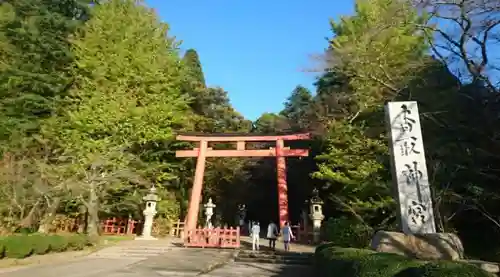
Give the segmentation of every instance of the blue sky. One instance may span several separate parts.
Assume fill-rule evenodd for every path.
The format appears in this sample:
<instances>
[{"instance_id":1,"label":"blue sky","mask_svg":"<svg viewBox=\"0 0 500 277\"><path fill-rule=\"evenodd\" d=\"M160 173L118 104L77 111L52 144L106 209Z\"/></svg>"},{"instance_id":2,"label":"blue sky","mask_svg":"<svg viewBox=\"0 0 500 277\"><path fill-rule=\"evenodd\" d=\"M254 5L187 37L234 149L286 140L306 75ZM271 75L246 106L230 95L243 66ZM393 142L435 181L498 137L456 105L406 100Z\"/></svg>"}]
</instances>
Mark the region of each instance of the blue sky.
<instances>
[{"instance_id":1,"label":"blue sky","mask_svg":"<svg viewBox=\"0 0 500 277\"><path fill-rule=\"evenodd\" d=\"M211 86L221 86L228 92L233 106L246 117L253 120L257 118L264 112L277 112L282 109L283 103L295 86L300 84L313 89L314 74L305 72L318 66L311 56L321 54L327 45L325 38L331 36L328 19L351 14L353 10L353 0L246 0L147 0L148 5L156 9L161 18L171 26L171 33L183 42L181 49L195 48L200 56L207 84Z\"/></svg>"}]
</instances>

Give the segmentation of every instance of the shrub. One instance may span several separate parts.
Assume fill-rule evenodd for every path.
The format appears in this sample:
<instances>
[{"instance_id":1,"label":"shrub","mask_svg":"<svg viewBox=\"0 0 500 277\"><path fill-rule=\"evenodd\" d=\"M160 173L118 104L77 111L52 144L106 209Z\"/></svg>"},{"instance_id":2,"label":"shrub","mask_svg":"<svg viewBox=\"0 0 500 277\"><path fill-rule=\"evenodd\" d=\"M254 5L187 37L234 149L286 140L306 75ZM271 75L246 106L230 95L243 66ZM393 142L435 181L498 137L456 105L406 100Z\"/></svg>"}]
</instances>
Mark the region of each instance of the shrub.
<instances>
[{"instance_id":1,"label":"shrub","mask_svg":"<svg viewBox=\"0 0 500 277\"><path fill-rule=\"evenodd\" d=\"M34 251L32 240L26 240L27 236L23 235L15 235L7 237L3 240L5 249L5 256L9 258L15 258L20 259L25 258L31 255Z\"/></svg>"},{"instance_id":2,"label":"shrub","mask_svg":"<svg viewBox=\"0 0 500 277\"><path fill-rule=\"evenodd\" d=\"M323 250L329 248L333 248L335 247L335 243L329 242L325 243L323 243L319 245L315 248L315 253L317 254L321 252Z\"/></svg>"},{"instance_id":3,"label":"shrub","mask_svg":"<svg viewBox=\"0 0 500 277\"><path fill-rule=\"evenodd\" d=\"M366 249L346 248L335 247L330 244L324 244L317 247L315 252L317 276L321 276L328 277L332 276L355 277L453 277L457 276L464 277L487 277L491 275L476 266L465 263L448 261L427 262L408 258L400 255L389 253L380 253Z\"/></svg>"},{"instance_id":4,"label":"shrub","mask_svg":"<svg viewBox=\"0 0 500 277\"><path fill-rule=\"evenodd\" d=\"M50 242L48 238L48 236L41 234L33 234L35 235L26 236L25 238L25 242L27 243L31 242L31 246L33 247L33 254L41 255L45 254L50 251L51 245L50 247Z\"/></svg>"},{"instance_id":5,"label":"shrub","mask_svg":"<svg viewBox=\"0 0 500 277\"><path fill-rule=\"evenodd\" d=\"M395 275L395 277L454 277L458 276L463 277L491 277L491 275L485 271L474 265L468 264L463 262L443 261L433 261L420 266L409 268L400 272L399 274Z\"/></svg>"},{"instance_id":6,"label":"shrub","mask_svg":"<svg viewBox=\"0 0 500 277\"><path fill-rule=\"evenodd\" d=\"M5 256L5 247L4 243L3 238L0 237L0 259L4 258Z\"/></svg>"},{"instance_id":7,"label":"shrub","mask_svg":"<svg viewBox=\"0 0 500 277\"><path fill-rule=\"evenodd\" d=\"M376 253L376 252L367 249L345 248L332 247L327 244L318 247L315 254L316 258L316 268L319 276L339 276L339 275L348 277L353 276L357 276L356 274L359 270L359 262L361 258Z\"/></svg>"},{"instance_id":8,"label":"shrub","mask_svg":"<svg viewBox=\"0 0 500 277\"><path fill-rule=\"evenodd\" d=\"M70 235L72 236L67 236L68 240L68 249L75 250L81 250L88 246L91 246L92 244L87 236L81 235Z\"/></svg>"},{"instance_id":9,"label":"shrub","mask_svg":"<svg viewBox=\"0 0 500 277\"><path fill-rule=\"evenodd\" d=\"M153 235L160 237L164 237L168 235L169 234L173 224L171 220L167 218L163 217L157 217L159 218L155 218L155 219L152 230Z\"/></svg>"},{"instance_id":10,"label":"shrub","mask_svg":"<svg viewBox=\"0 0 500 277\"><path fill-rule=\"evenodd\" d=\"M25 235L17 234L0 238L0 257L15 258L20 259L25 258L33 254L41 255L50 252L61 252L68 249L75 250L80 250L92 244L86 236L78 235L66 235L68 236L38 234Z\"/></svg>"},{"instance_id":11,"label":"shrub","mask_svg":"<svg viewBox=\"0 0 500 277\"><path fill-rule=\"evenodd\" d=\"M36 229L34 228L23 227L18 229L14 232L17 233L23 234L25 235L32 234L36 232Z\"/></svg>"},{"instance_id":12,"label":"shrub","mask_svg":"<svg viewBox=\"0 0 500 277\"><path fill-rule=\"evenodd\" d=\"M48 240L50 245L50 251L53 252L62 252L67 250L69 242L69 236L52 235L47 237Z\"/></svg>"},{"instance_id":13,"label":"shrub","mask_svg":"<svg viewBox=\"0 0 500 277\"><path fill-rule=\"evenodd\" d=\"M343 217L341 218L331 218L325 222L323 231L324 239L340 247L346 247L365 248L369 246L372 237L374 233L372 228L364 223Z\"/></svg>"},{"instance_id":14,"label":"shrub","mask_svg":"<svg viewBox=\"0 0 500 277\"><path fill-rule=\"evenodd\" d=\"M357 277L392 277L400 271L413 266L417 266L421 263L396 254L386 253L378 253L374 251L366 249L346 248L328 247L324 245L321 250L316 252L317 264L316 264L318 275L327 277L334 276Z\"/></svg>"},{"instance_id":15,"label":"shrub","mask_svg":"<svg viewBox=\"0 0 500 277\"><path fill-rule=\"evenodd\" d=\"M374 253L376 254L367 255L359 259L359 263L358 270L356 276L363 277L393 277L401 271L412 267L419 266L422 262L405 257L397 254L387 253Z\"/></svg>"}]
</instances>

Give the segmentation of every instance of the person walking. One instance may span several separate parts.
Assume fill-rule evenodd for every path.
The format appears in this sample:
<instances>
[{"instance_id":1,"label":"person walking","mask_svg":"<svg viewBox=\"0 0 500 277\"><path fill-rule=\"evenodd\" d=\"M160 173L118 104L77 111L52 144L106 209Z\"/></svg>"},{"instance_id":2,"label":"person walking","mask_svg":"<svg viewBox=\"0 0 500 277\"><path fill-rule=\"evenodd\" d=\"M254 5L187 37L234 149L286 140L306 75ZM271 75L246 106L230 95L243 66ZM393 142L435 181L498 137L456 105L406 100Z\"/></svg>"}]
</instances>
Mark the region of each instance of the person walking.
<instances>
[{"instance_id":1,"label":"person walking","mask_svg":"<svg viewBox=\"0 0 500 277\"><path fill-rule=\"evenodd\" d=\"M268 226L267 231L267 238L269 242L269 248L272 248L270 249L275 250L276 242L278 233L278 228L276 224L272 221L271 221Z\"/></svg>"},{"instance_id":2,"label":"person walking","mask_svg":"<svg viewBox=\"0 0 500 277\"><path fill-rule=\"evenodd\" d=\"M291 227L290 227L288 222L285 222L282 232L284 244L285 251L289 251L290 249L290 243L293 238L294 240L294 235L293 235Z\"/></svg>"},{"instance_id":3,"label":"person walking","mask_svg":"<svg viewBox=\"0 0 500 277\"><path fill-rule=\"evenodd\" d=\"M252 249L253 251L257 250L257 251L259 250L260 242L260 227L258 222L255 222L252 227L251 231L252 239Z\"/></svg>"}]
</instances>

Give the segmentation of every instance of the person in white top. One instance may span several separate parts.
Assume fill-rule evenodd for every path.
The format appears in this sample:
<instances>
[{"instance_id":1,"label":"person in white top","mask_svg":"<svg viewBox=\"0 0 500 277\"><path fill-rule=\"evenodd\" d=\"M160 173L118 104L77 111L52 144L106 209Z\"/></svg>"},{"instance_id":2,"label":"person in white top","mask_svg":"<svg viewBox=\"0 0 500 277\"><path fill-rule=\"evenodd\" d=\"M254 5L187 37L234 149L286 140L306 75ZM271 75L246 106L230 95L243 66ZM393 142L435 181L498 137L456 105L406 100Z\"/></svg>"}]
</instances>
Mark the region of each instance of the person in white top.
<instances>
[{"instance_id":1,"label":"person in white top","mask_svg":"<svg viewBox=\"0 0 500 277\"><path fill-rule=\"evenodd\" d=\"M252 241L252 251L259 250L260 240L260 227L258 222L255 222L252 227L251 231Z\"/></svg>"},{"instance_id":2,"label":"person in white top","mask_svg":"<svg viewBox=\"0 0 500 277\"><path fill-rule=\"evenodd\" d=\"M279 233L277 225L273 222L271 221L268 226L267 231L267 238L269 241L269 248L272 248L270 249L275 250L275 247L278 233Z\"/></svg>"},{"instance_id":3,"label":"person in white top","mask_svg":"<svg viewBox=\"0 0 500 277\"><path fill-rule=\"evenodd\" d=\"M290 227L288 222L285 222L285 224L282 230L283 239L284 241L284 245L285 251L289 251L290 249L290 243L293 238L294 240L294 235L293 235L291 227Z\"/></svg>"}]
</instances>

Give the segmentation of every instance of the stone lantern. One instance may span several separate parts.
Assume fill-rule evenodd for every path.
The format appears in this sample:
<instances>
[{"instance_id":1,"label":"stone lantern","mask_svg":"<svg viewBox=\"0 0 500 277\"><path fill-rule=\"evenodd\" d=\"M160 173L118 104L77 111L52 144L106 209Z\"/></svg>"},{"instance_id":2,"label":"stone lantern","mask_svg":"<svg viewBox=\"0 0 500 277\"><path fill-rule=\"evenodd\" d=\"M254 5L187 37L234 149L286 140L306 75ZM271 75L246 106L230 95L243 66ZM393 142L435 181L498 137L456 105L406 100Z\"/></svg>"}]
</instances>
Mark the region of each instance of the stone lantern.
<instances>
[{"instance_id":1,"label":"stone lantern","mask_svg":"<svg viewBox=\"0 0 500 277\"><path fill-rule=\"evenodd\" d=\"M214 227L212 225L211 219L214 213L213 211L216 206L212 201L212 198L209 198L208 202L204 205L205 211L206 220L205 225L206 228L210 228Z\"/></svg>"},{"instance_id":2,"label":"stone lantern","mask_svg":"<svg viewBox=\"0 0 500 277\"><path fill-rule=\"evenodd\" d=\"M145 208L143 212L145 218L142 232L141 236L140 236L135 239L142 240L157 240L151 234L154 216L157 214L156 207L157 202L160 200L156 193L156 189L153 185L147 195L142 198L145 202Z\"/></svg>"},{"instance_id":3,"label":"stone lantern","mask_svg":"<svg viewBox=\"0 0 500 277\"><path fill-rule=\"evenodd\" d=\"M244 226L246 217L247 210L245 204L239 204L238 207L238 224L240 227Z\"/></svg>"},{"instance_id":4,"label":"stone lantern","mask_svg":"<svg viewBox=\"0 0 500 277\"><path fill-rule=\"evenodd\" d=\"M313 195L310 200L309 203L310 208L310 212L309 216L313 223L313 239L314 243L318 243L320 240L320 232L322 220L324 219L324 216L322 212L322 206L323 202L319 197L319 193L316 187L313 191Z\"/></svg>"}]
</instances>

